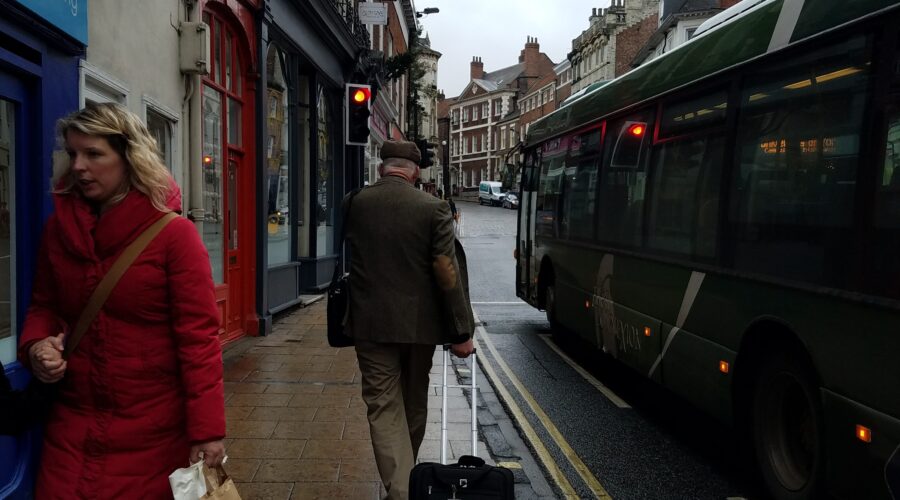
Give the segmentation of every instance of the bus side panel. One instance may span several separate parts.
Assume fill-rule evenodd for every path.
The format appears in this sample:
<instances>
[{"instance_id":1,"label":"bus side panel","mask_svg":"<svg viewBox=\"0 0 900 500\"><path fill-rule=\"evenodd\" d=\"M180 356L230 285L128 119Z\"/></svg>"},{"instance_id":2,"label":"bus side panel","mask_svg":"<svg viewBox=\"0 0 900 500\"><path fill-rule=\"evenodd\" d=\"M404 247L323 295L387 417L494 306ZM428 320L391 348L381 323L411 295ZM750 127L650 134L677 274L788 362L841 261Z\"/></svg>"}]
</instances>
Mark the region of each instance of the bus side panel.
<instances>
[{"instance_id":1,"label":"bus side panel","mask_svg":"<svg viewBox=\"0 0 900 500\"><path fill-rule=\"evenodd\" d=\"M595 275L597 251L592 249L566 244L554 243L552 252L554 256L553 267L555 275L557 319L562 325L596 345L596 341L588 335L594 330L591 306L592 298L592 281L589 277Z\"/></svg>"},{"instance_id":2,"label":"bus side panel","mask_svg":"<svg viewBox=\"0 0 900 500\"><path fill-rule=\"evenodd\" d=\"M873 410L823 388L822 390L824 404L826 456L830 458L826 465L831 490L840 498L880 498L886 495L886 487L884 473L886 463L900 442L900 420ZM870 444L854 438L853 432L858 423L879 431L872 433Z\"/></svg>"},{"instance_id":3,"label":"bus side panel","mask_svg":"<svg viewBox=\"0 0 900 500\"><path fill-rule=\"evenodd\" d=\"M664 322L675 324L684 301L692 273L689 269L679 266L627 256L617 255L611 267L610 280L611 300L625 307L638 311ZM606 278L597 275L598 283Z\"/></svg>"},{"instance_id":4,"label":"bus side panel","mask_svg":"<svg viewBox=\"0 0 900 500\"><path fill-rule=\"evenodd\" d=\"M659 370L654 370L662 348L663 331L661 322L654 318L598 297L594 305L597 334L606 352L645 375L657 382L662 382Z\"/></svg>"},{"instance_id":5,"label":"bus side panel","mask_svg":"<svg viewBox=\"0 0 900 500\"><path fill-rule=\"evenodd\" d=\"M661 362L662 379L665 386L683 397L702 410L726 423L732 420L732 400L731 396L732 378L730 367L734 366L737 353L685 330L679 329L669 324L663 324L662 329L668 346L663 354ZM721 362L726 362L729 369L722 370Z\"/></svg>"}]
</instances>

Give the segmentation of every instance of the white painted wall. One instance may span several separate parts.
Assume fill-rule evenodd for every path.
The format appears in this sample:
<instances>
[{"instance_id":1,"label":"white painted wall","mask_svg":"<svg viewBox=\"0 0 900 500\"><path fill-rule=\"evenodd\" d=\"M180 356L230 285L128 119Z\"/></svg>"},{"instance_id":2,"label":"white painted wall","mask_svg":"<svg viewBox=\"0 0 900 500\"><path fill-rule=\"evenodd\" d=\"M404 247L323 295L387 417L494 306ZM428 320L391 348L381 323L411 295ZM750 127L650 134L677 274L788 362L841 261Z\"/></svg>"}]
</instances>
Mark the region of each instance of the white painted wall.
<instances>
[{"instance_id":1,"label":"white painted wall","mask_svg":"<svg viewBox=\"0 0 900 500\"><path fill-rule=\"evenodd\" d=\"M178 0L156 1L91 0L89 15L89 43L86 60L82 64L81 101L107 99L121 102L146 121L148 107L172 122L170 156L173 175L186 196L189 191L186 185L186 168L182 165L183 141L182 136L186 121L182 116L182 101L185 95L184 80L179 70L179 37L175 27L185 18L184 3Z\"/></svg>"}]
</instances>

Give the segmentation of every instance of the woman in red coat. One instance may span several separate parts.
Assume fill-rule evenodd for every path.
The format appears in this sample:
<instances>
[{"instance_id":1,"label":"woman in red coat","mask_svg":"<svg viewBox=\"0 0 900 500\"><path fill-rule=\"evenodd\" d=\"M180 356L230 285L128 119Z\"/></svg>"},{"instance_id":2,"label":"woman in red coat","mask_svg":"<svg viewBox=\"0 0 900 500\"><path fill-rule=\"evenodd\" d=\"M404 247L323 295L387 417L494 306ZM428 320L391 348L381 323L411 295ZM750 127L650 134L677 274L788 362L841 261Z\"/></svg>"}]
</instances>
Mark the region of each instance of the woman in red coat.
<instances>
[{"instance_id":1,"label":"woman in red coat","mask_svg":"<svg viewBox=\"0 0 900 500\"><path fill-rule=\"evenodd\" d=\"M55 212L47 222L40 248L31 305L27 311L18 356L44 382L61 381L58 396L47 425L36 491L37 499L78 498L172 498L168 474L203 457L209 466L220 464L224 456L225 427L222 359L218 337L219 319L208 257L194 224L179 216L165 227L126 271L68 360L61 359L66 332L72 330L93 291L124 248L165 213L181 209L180 192L160 159L156 143L138 117L117 104L96 104L60 120L59 128L68 156L54 192Z\"/></svg>"}]
</instances>

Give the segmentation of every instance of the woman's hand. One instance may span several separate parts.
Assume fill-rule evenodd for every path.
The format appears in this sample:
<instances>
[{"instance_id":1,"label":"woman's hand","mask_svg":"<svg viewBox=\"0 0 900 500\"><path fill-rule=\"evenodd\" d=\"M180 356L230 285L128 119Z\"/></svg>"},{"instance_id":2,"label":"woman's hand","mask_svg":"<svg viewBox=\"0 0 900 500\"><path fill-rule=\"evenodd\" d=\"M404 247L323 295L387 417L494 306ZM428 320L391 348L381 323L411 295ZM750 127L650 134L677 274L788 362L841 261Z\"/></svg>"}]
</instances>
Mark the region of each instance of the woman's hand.
<instances>
[{"instance_id":1,"label":"woman's hand","mask_svg":"<svg viewBox=\"0 0 900 500\"><path fill-rule=\"evenodd\" d=\"M33 374L41 381L45 383L53 383L62 379L66 371L67 363L62 356L64 349L64 341L65 335L62 333L54 337L48 337L33 344L29 349L29 355Z\"/></svg>"},{"instance_id":2,"label":"woman's hand","mask_svg":"<svg viewBox=\"0 0 900 500\"><path fill-rule=\"evenodd\" d=\"M217 440L191 446L189 459L191 464L203 459L208 467L212 468L222 464L225 457L225 448L222 440Z\"/></svg>"}]
</instances>

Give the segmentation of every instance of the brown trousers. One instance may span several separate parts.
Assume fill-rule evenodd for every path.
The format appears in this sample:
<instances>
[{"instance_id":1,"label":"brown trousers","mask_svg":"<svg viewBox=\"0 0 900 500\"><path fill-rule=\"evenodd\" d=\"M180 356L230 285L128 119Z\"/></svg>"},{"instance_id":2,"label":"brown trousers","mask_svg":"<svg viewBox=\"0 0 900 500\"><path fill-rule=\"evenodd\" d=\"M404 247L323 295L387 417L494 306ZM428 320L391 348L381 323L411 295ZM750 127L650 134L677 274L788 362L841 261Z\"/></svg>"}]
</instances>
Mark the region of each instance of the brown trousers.
<instances>
[{"instance_id":1,"label":"brown trousers","mask_svg":"<svg viewBox=\"0 0 900 500\"><path fill-rule=\"evenodd\" d=\"M362 396L368 408L367 414L377 467L390 500L406 500L409 495L409 475L416 461L418 451L424 437L426 424L429 375L435 350L435 345L419 344L379 343L356 340L356 351L362 378Z\"/></svg>"}]
</instances>

